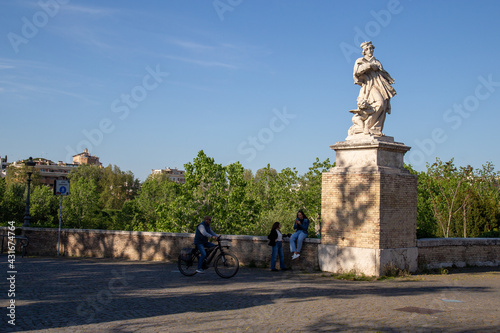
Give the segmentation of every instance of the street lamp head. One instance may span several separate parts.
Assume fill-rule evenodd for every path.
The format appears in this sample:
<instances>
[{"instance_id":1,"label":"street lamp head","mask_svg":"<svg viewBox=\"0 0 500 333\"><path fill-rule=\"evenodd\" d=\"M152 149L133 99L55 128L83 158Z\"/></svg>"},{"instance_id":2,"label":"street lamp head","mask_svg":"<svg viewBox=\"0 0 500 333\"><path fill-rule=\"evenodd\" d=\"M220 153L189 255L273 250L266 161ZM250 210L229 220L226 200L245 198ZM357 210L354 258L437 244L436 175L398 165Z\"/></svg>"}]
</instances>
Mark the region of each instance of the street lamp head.
<instances>
[{"instance_id":1,"label":"street lamp head","mask_svg":"<svg viewBox=\"0 0 500 333\"><path fill-rule=\"evenodd\" d=\"M37 164L33 161L32 157L29 157L28 161L26 162L25 163L26 166L31 167L35 166Z\"/></svg>"}]
</instances>

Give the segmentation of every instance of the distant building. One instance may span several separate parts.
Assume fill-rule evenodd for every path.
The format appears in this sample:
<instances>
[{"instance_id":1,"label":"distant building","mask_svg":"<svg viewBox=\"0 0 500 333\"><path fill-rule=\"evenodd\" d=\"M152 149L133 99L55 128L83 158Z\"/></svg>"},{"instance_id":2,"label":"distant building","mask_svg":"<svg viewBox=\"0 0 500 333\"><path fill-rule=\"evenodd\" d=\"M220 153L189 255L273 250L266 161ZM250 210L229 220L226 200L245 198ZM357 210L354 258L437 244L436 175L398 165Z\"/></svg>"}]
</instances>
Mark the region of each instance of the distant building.
<instances>
[{"instance_id":1,"label":"distant building","mask_svg":"<svg viewBox=\"0 0 500 333\"><path fill-rule=\"evenodd\" d=\"M73 164L80 165L84 164L93 165L97 165L102 167L102 163L99 161L99 157L94 156L90 155L87 148L85 148L85 150L81 153L73 156Z\"/></svg>"},{"instance_id":2,"label":"distant building","mask_svg":"<svg viewBox=\"0 0 500 333\"><path fill-rule=\"evenodd\" d=\"M40 176L37 180L40 184L43 184L53 188L55 180L66 180L69 173L77 167L77 165L64 163L60 161L58 163L54 163L53 161L42 158L34 158L33 161L35 164L34 168L35 168L37 174ZM17 161L9 165L16 168L24 167L26 161ZM21 174L15 177L23 177Z\"/></svg>"},{"instance_id":3,"label":"distant building","mask_svg":"<svg viewBox=\"0 0 500 333\"><path fill-rule=\"evenodd\" d=\"M180 184L184 184L185 182L184 170L179 170L176 168L166 168L164 169L152 169L151 172L152 175L159 174L164 174L168 175L169 179L175 182Z\"/></svg>"},{"instance_id":4,"label":"distant building","mask_svg":"<svg viewBox=\"0 0 500 333\"><path fill-rule=\"evenodd\" d=\"M66 180L69 173L80 165L86 164L95 165L102 167L98 157L90 155L87 148L81 153L73 156L73 164L65 163L61 161L56 163L50 160L42 158L34 158L32 162L35 162L35 168L40 177L38 181L43 184L53 188L55 180ZM5 168L8 166L7 157L1 159L1 169L0 173L1 177L5 177L6 173ZM13 167L19 167L23 166L25 161L17 161L11 164Z\"/></svg>"},{"instance_id":5,"label":"distant building","mask_svg":"<svg viewBox=\"0 0 500 333\"><path fill-rule=\"evenodd\" d=\"M35 168L40 174L40 183L48 186L53 188L55 180L66 180L69 173L78 166L75 164L62 163L64 162L60 161L57 163L46 159L40 158L32 160L36 163Z\"/></svg>"},{"instance_id":6,"label":"distant building","mask_svg":"<svg viewBox=\"0 0 500 333\"><path fill-rule=\"evenodd\" d=\"M6 154L5 158L0 158L0 178L4 178L6 175L6 169L8 165L7 159L7 155Z\"/></svg>"}]
</instances>

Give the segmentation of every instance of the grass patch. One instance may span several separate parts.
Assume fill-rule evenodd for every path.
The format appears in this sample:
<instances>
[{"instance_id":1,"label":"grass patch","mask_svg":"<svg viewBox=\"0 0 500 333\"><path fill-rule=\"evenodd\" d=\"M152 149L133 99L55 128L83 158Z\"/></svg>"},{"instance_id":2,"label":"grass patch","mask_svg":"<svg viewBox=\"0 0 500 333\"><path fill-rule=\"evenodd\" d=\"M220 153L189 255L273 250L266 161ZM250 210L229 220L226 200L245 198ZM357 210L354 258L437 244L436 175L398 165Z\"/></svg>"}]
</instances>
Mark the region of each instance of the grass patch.
<instances>
[{"instance_id":1,"label":"grass patch","mask_svg":"<svg viewBox=\"0 0 500 333\"><path fill-rule=\"evenodd\" d=\"M321 276L327 276L337 280L356 281L372 281L376 280L376 276L368 276L363 273L359 274L354 270L351 270L351 271L343 273L335 273L328 275L324 275L324 274Z\"/></svg>"},{"instance_id":2,"label":"grass patch","mask_svg":"<svg viewBox=\"0 0 500 333\"><path fill-rule=\"evenodd\" d=\"M406 269L402 269L397 266L392 262L391 262L387 264L386 264L383 269L383 276L387 277L388 278L393 277L391 278L400 277L407 277L411 276L411 273Z\"/></svg>"},{"instance_id":3,"label":"grass patch","mask_svg":"<svg viewBox=\"0 0 500 333\"><path fill-rule=\"evenodd\" d=\"M363 273L359 273L353 269L347 272L335 273L328 274L324 273L320 276L325 277L330 277L337 280L354 281L378 281L393 280L399 278L408 278L412 276L408 270L398 268L392 262L386 266L383 270L384 274L380 276L368 276Z\"/></svg>"},{"instance_id":4,"label":"grass patch","mask_svg":"<svg viewBox=\"0 0 500 333\"><path fill-rule=\"evenodd\" d=\"M442 267L438 268L429 268L425 265L426 266L419 267L418 272L419 274L436 275L447 275L449 272L449 270L445 268Z\"/></svg>"}]
</instances>

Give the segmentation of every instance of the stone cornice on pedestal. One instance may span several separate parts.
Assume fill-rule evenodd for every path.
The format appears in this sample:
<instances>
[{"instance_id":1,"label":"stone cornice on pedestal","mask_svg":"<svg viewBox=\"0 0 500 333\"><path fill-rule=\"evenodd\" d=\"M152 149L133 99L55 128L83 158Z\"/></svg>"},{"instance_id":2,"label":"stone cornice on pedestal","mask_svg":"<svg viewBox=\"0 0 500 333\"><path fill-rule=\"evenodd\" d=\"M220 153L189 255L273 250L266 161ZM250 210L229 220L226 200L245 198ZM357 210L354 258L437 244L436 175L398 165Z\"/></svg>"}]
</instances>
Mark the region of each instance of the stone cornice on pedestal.
<instances>
[{"instance_id":1,"label":"stone cornice on pedestal","mask_svg":"<svg viewBox=\"0 0 500 333\"><path fill-rule=\"evenodd\" d=\"M370 135L359 134L348 137L346 141L338 142L329 148L336 150L336 166L330 170L335 173L402 173L409 173L404 167L403 156L411 148L401 143L395 142L393 137L386 136L378 137Z\"/></svg>"}]
</instances>

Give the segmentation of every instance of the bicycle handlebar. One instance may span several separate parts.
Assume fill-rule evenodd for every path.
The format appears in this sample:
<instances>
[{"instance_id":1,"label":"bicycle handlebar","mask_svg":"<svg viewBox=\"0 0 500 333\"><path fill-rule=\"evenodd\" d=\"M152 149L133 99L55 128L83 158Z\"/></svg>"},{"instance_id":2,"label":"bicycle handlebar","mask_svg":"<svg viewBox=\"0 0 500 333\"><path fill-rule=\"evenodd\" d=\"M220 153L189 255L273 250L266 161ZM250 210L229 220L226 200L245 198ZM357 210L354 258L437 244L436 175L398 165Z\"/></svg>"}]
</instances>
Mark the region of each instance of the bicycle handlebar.
<instances>
[{"instance_id":1,"label":"bicycle handlebar","mask_svg":"<svg viewBox=\"0 0 500 333\"><path fill-rule=\"evenodd\" d=\"M215 240L220 241L227 241L231 242L233 240L229 239L222 238L222 235L219 236L215 238L217 239Z\"/></svg>"}]
</instances>

